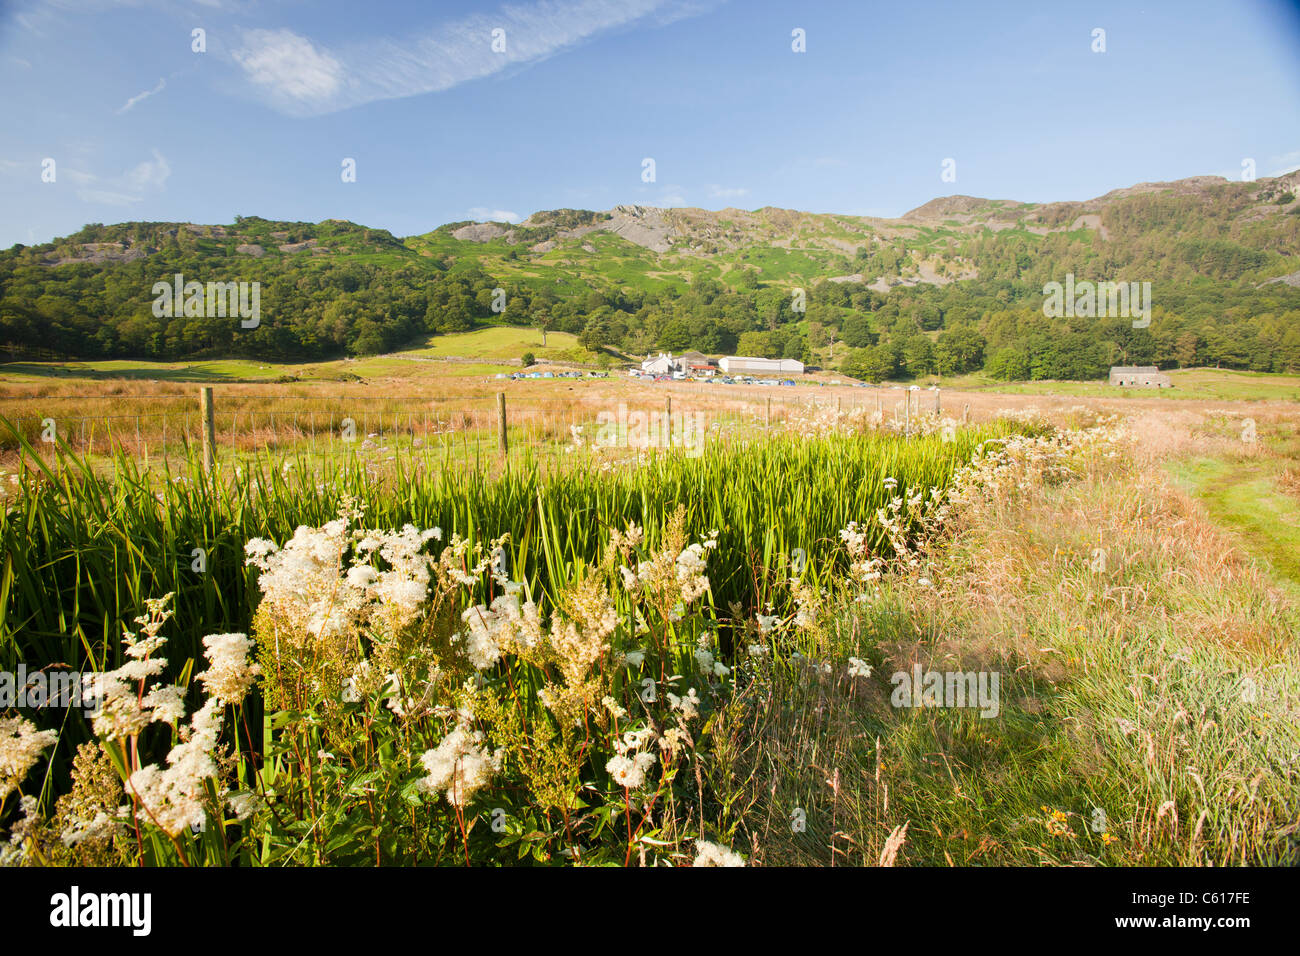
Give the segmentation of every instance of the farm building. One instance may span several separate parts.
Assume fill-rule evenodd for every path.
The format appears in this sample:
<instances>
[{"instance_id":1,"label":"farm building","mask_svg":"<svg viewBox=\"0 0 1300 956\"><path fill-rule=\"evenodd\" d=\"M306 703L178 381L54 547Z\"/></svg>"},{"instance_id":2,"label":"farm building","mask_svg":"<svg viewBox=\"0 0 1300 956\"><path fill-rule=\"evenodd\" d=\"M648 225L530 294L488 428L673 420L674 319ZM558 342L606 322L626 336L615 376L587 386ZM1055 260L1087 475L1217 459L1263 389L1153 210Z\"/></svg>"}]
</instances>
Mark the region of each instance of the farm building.
<instances>
[{"instance_id":1,"label":"farm building","mask_svg":"<svg viewBox=\"0 0 1300 956\"><path fill-rule=\"evenodd\" d=\"M802 362L792 359L773 359L750 357L729 356L720 359L718 363L720 370L727 374L749 374L753 375L764 374L803 374L804 366Z\"/></svg>"},{"instance_id":2,"label":"farm building","mask_svg":"<svg viewBox=\"0 0 1300 956\"><path fill-rule=\"evenodd\" d=\"M691 366L702 365L710 365L709 361L706 355L698 351L692 350L679 354L676 358L680 368L684 369Z\"/></svg>"},{"instance_id":3,"label":"farm building","mask_svg":"<svg viewBox=\"0 0 1300 956\"><path fill-rule=\"evenodd\" d=\"M642 372L653 375L664 375L671 374L676 368L676 363L670 354L661 353L656 357L647 359L641 363Z\"/></svg>"},{"instance_id":4,"label":"farm building","mask_svg":"<svg viewBox=\"0 0 1300 956\"><path fill-rule=\"evenodd\" d=\"M641 363L642 373L656 375L667 375L677 372L687 374L711 374L716 371L707 356L697 351L689 351L675 356L671 353L661 353L653 358L649 357Z\"/></svg>"},{"instance_id":5,"label":"farm building","mask_svg":"<svg viewBox=\"0 0 1300 956\"><path fill-rule=\"evenodd\" d=\"M1160 372L1156 366L1130 367L1118 366L1110 368L1109 379L1109 384L1114 386L1135 387L1172 387L1172 381L1168 375Z\"/></svg>"}]
</instances>

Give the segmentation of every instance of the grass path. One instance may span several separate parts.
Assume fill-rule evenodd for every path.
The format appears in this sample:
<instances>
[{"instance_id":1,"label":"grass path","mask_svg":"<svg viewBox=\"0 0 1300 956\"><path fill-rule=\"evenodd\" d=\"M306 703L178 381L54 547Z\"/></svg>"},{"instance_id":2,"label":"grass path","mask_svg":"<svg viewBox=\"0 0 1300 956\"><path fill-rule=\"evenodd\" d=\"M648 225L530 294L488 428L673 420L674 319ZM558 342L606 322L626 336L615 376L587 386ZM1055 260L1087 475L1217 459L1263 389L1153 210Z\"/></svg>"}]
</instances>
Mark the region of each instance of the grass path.
<instances>
[{"instance_id":1,"label":"grass path","mask_svg":"<svg viewBox=\"0 0 1300 956\"><path fill-rule=\"evenodd\" d=\"M1300 501L1277 488L1275 470L1262 463L1248 462L1233 463L1215 458L1200 457L1170 464L1170 470L1180 485L1204 504L1211 518L1240 543L1244 550L1264 564L1279 585L1295 597L1300 597Z\"/></svg>"},{"instance_id":2,"label":"grass path","mask_svg":"<svg viewBox=\"0 0 1300 956\"><path fill-rule=\"evenodd\" d=\"M1040 482L1029 471L964 507L958 533L931 554L925 584L906 575L892 578L879 596L806 655L867 658L876 671L855 683L785 679L755 709L756 743L746 755L757 787L751 816L767 863L876 863L888 835L908 825L900 862L916 865L1222 865L1295 863L1298 854L1294 775L1290 767L1299 740L1292 714L1297 692L1296 600L1296 500L1278 497L1269 464L1182 458L1167 467L1186 471L1184 486L1126 453L1087 456L1072 462L1072 480ZM1000 710L990 719L963 707L896 708L891 698L895 675L919 665L923 670L1001 673ZM1274 589L1255 553L1265 555L1288 587ZM807 830L791 832L791 808L801 809ZM1242 548L1224 528L1240 529Z\"/></svg>"}]
</instances>

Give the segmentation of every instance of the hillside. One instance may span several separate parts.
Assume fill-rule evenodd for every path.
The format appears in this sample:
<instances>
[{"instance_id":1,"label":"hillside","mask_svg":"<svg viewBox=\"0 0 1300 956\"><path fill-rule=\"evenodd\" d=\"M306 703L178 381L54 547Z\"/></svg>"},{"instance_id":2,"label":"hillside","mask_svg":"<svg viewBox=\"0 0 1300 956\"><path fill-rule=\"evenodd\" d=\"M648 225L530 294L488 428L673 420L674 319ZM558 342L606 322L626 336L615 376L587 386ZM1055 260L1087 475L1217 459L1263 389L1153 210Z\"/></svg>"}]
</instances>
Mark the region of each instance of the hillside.
<instances>
[{"instance_id":1,"label":"hillside","mask_svg":"<svg viewBox=\"0 0 1300 956\"><path fill-rule=\"evenodd\" d=\"M1115 360L1292 372L1300 368L1300 172L1244 184L1210 176L1136 185L1089 200L1037 204L954 195L933 200L894 220L765 208L749 211L619 206L604 212L566 209L538 212L519 224L457 222L406 239L350 222L292 223L240 216L234 224L153 223L91 224L64 240L0 252L0 346L43 357L176 359L225 355L308 360L343 354L379 354L434 335L505 323L577 334L587 350L610 345L634 355L661 348L794 356L869 377L963 373L980 369L1007 378L1090 377ZM1152 282L1153 321L1147 330L1113 318L1045 320L1042 287L1069 274L1079 279ZM155 317L153 285L178 273L187 280L260 283L258 326L200 314ZM796 288L806 290L806 312L797 309Z\"/></svg>"}]
</instances>

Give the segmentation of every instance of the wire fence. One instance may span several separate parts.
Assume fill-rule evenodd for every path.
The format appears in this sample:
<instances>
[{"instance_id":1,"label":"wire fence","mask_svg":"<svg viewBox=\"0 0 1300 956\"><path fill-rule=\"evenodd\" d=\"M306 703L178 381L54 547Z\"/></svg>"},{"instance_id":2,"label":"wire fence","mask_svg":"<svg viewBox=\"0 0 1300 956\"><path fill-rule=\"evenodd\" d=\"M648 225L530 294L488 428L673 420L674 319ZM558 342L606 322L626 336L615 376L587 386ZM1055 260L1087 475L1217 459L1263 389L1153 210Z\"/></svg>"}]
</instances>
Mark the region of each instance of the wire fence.
<instances>
[{"instance_id":1,"label":"wire fence","mask_svg":"<svg viewBox=\"0 0 1300 956\"><path fill-rule=\"evenodd\" d=\"M0 430L0 449L12 454L18 451L18 434L39 454L53 454L59 445L87 458L123 453L145 461L191 455L207 445L214 461L270 452L319 454L354 447L364 449L397 445L406 448L436 447L448 454L481 460L516 449L552 449L596 440L602 428L624 443L631 427L652 430L655 444L679 442L690 432L724 438L738 432L781 426L793 416L806 416L832 408L839 414L861 408L904 425L923 411L941 412L941 396L907 388L832 389L833 394L795 393L773 388L675 383L640 394L527 397L488 392L450 396L318 394L267 395L205 388L212 405L211 418L193 392L110 395L15 396L0 399L0 413L10 426ZM105 407L102 413L86 414L87 406Z\"/></svg>"}]
</instances>

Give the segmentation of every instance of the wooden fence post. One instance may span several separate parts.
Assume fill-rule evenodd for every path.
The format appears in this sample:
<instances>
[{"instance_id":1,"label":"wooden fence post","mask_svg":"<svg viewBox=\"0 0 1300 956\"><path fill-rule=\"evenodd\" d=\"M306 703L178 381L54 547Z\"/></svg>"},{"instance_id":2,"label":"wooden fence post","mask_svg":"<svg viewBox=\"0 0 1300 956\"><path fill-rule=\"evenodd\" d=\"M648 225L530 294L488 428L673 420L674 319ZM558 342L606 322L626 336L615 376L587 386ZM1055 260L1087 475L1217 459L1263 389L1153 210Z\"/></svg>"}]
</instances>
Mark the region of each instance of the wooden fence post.
<instances>
[{"instance_id":1,"label":"wooden fence post","mask_svg":"<svg viewBox=\"0 0 1300 956\"><path fill-rule=\"evenodd\" d=\"M934 411L936 415L941 415L941 399L940 395L941 391L940 388L936 387L935 392L935 404Z\"/></svg>"},{"instance_id":2,"label":"wooden fence post","mask_svg":"<svg viewBox=\"0 0 1300 956\"><path fill-rule=\"evenodd\" d=\"M671 397L665 398L665 415L664 448L672 448L672 408Z\"/></svg>"},{"instance_id":3,"label":"wooden fence post","mask_svg":"<svg viewBox=\"0 0 1300 956\"><path fill-rule=\"evenodd\" d=\"M506 396L504 392L497 392L498 418L498 443L501 456L505 458L508 453L507 415L506 408Z\"/></svg>"},{"instance_id":4,"label":"wooden fence post","mask_svg":"<svg viewBox=\"0 0 1300 956\"><path fill-rule=\"evenodd\" d=\"M200 399L202 426L202 445L203 467L205 474L211 472L215 459L215 418L213 396L213 387L205 386L200 388Z\"/></svg>"}]
</instances>

